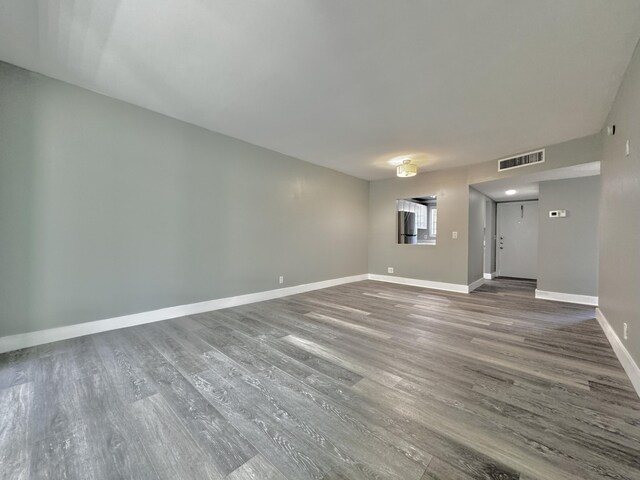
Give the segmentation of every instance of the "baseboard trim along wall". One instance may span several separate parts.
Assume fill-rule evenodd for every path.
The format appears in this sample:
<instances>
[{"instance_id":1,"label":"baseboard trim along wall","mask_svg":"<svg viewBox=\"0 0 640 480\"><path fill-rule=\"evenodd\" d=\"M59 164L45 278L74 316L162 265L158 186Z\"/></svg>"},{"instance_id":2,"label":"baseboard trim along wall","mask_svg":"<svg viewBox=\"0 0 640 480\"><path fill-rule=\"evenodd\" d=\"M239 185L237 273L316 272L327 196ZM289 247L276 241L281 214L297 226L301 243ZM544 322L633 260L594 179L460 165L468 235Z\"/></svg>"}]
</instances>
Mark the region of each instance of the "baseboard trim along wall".
<instances>
[{"instance_id":1,"label":"baseboard trim along wall","mask_svg":"<svg viewBox=\"0 0 640 480\"><path fill-rule=\"evenodd\" d=\"M483 278L488 280L493 279L497 276L497 272L492 272L494 273L484 273Z\"/></svg>"},{"instance_id":2,"label":"baseboard trim along wall","mask_svg":"<svg viewBox=\"0 0 640 480\"><path fill-rule=\"evenodd\" d=\"M0 337L0 353L87 335L190 315L264 301L364 280L372 280L460 293L469 293L485 283L485 278L479 279L468 285L375 274L362 274L295 286L183 305L77 324L9 336ZM536 290L536 298L597 306L598 297L593 297Z\"/></svg>"},{"instance_id":3,"label":"baseboard trim along wall","mask_svg":"<svg viewBox=\"0 0 640 480\"><path fill-rule=\"evenodd\" d=\"M592 296L572 294L557 292L546 291L535 289L535 298L540 299L563 302L580 304L594 306L598 305L598 296Z\"/></svg>"},{"instance_id":4,"label":"baseboard trim along wall","mask_svg":"<svg viewBox=\"0 0 640 480\"><path fill-rule=\"evenodd\" d=\"M111 318L9 336L0 337L0 353L101 332L149 323L185 316L273 299L368 279L368 274L357 275L266 291L166 308Z\"/></svg>"},{"instance_id":5,"label":"baseboard trim along wall","mask_svg":"<svg viewBox=\"0 0 640 480\"><path fill-rule=\"evenodd\" d=\"M471 292L481 286L485 283L485 279L484 277L475 281L468 285L468 292Z\"/></svg>"},{"instance_id":6,"label":"baseboard trim along wall","mask_svg":"<svg viewBox=\"0 0 640 480\"><path fill-rule=\"evenodd\" d=\"M632 383L637 394L640 396L640 368L636 363L615 331L611 326L606 318L600 309L596 307L596 317L610 344L613 350Z\"/></svg>"},{"instance_id":7,"label":"baseboard trim along wall","mask_svg":"<svg viewBox=\"0 0 640 480\"><path fill-rule=\"evenodd\" d=\"M457 284L425 280L394 276L374 274L369 274L369 279L372 280L392 283L415 286L461 293L469 293L469 286L462 284Z\"/></svg>"},{"instance_id":8,"label":"baseboard trim along wall","mask_svg":"<svg viewBox=\"0 0 640 480\"><path fill-rule=\"evenodd\" d=\"M7 336L0 338L0 353L97 333L201 313L274 299L368 279L462 293L469 293L469 286L465 285L372 274L362 274L261 292L171 307L106 319Z\"/></svg>"}]
</instances>

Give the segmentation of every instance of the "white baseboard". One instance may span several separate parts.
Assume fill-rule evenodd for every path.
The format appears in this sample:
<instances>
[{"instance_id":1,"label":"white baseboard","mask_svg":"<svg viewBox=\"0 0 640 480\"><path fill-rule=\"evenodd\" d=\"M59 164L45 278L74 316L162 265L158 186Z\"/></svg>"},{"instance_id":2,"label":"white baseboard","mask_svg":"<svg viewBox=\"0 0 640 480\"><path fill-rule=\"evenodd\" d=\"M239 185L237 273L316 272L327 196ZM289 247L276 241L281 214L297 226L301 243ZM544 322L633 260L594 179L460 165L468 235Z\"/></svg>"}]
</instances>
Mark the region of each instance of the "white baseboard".
<instances>
[{"instance_id":1,"label":"white baseboard","mask_svg":"<svg viewBox=\"0 0 640 480\"><path fill-rule=\"evenodd\" d=\"M598 296L593 296L581 295L547 291L536 289L535 292L535 298L540 299L563 302L581 304L593 306L598 306Z\"/></svg>"},{"instance_id":2,"label":"white baseboard","mask_svg":"<svg viewBox=\"0 0 640 480\"><path fill-rule=\"evenodd\" d=\"M469 293L484 283L486 277L477 280L468 285L375 274L357 275L266 291L172 307L111 318L15 335L0 337L0 353L57 341L112 330L185 316L268 300L368 279L378 281L414 286L460 293ZM592 305L597 305L597 297L566 294L536 290L536 298Z\"/></svg>"},{"instance_id":3,"label":"white baseboard","mask_svg":"<svg viewBox=\"0 0 640 480\"><path fill-rule=\"evenodd\" d=\"M0 353L91 334L190 315L268 300L368 279L368 273L354 276L340 278L266 291L166 308L100 320L8 336L0 337Z\"/></svg>"},{"instance_id":4,"label":"white baseboard","mask_svg":"<svg viewBox=\"0 0 640 480\"><path fill-rule=\"evenodd\" d=\"M373 274L369 274L369 279L372 280L407 285L415 286L461 293L469 293L469 286L462 284L457 284L416 279L386 275Z\"/></svg>"},{"instance_id":5,"label":"white baseboard","mask_svg":"<svg viewBox=\"0 0 640 480\"><path fill-rule=\"evenodd\" d=\"M493 279L497 276L497 272L492 272L494 273L485 273L483 274L483 278L488 280Z\"/></svg>"},{"instance_id":6,"label":"white baseboard","mask_svg":"<svg viewBox=\"0 0 640 480\"><path fill-rule=\"evenodd\" d=\"M484 277L475 281L468 285L468 291L469 293L476 289L485 283L485 279Z\"/></svg>"},{"instance_id":7,"label":"white baseboard","mask_svg":"<svg viewBox=\"0 0 640 480\"><path fill-rule=\"evenodd\" d=\"M605 317L600 309L596 307L596 317L608 340L613 350L634 387L636 392L640 397L640 368L637 364Z\"/></svg>"}]
</instances>

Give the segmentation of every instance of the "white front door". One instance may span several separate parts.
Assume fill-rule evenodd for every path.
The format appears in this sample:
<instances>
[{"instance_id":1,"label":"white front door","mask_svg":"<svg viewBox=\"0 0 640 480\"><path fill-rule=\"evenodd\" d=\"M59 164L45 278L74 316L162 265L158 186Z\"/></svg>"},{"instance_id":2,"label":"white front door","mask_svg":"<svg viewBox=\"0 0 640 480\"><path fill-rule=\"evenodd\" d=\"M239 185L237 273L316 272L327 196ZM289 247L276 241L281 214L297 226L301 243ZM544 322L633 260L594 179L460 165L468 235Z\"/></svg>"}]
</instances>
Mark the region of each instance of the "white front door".
<instances>
[{"instance_id":1,"label":"white front door","mask_svg":"<svg viewBox=\"0 0 640 480\"><path fill-rule=\"evenodd\" d=\"M518 202L498 203L497 208L497 272L499 276L533 279L537 279L538 235L538 201L528 201L526 202Z\"/></svg>"}]
</instances>

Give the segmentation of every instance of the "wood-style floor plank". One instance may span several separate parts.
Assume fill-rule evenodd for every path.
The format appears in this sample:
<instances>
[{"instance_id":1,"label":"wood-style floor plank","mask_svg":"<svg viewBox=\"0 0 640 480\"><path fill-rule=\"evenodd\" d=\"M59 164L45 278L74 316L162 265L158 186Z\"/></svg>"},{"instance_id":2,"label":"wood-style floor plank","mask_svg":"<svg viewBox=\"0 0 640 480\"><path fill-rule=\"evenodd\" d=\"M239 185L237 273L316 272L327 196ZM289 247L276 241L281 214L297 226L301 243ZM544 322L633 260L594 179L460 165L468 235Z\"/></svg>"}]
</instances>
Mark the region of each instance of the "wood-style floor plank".
<instances>
[{"instance_id":1,"label":"wood-style floor plank","mask_svg":"<svg viewBox=\"0 0 640 480\"><path fill-rule=\"evenodd\" d=\"M640 478L640 402L589 307L534 299L535 282L497 278L467 295L371 281L358 282L293 296L64 341L0 355L0 479L81 479L130 478L143 479L314 480L360 479L453 480L488 479L513 480L636 480Z\"/></svg>"},{"instance_id":2,"label":"wood-style floor plank","mask_svg":"<svg viewBox=\"0 0 640 480\"><path fill-rule=\"evenodd\" d=\"M251 400L254 405L260 405L273 416L280 418L282 423L290 426L292 431L296 432L316 443L318 447L347 465L340 466L358 469L365 478L386 478L419 479L425 469L385 442L381 442L379 438L371 435L361 436L359 442L350 442L356 435L353 426L336 417L336 411L328 411L309 401L305 391L301 391L295 378L287 378L285 373L271 367L269 363L256 358L250 351L233 345L223 349L224 355L217 354L210 356L216 371L234 371L229 377L230 383Z\"/></svg>"},{"instance_id":3,"label":"wood-style floor plank","mask_svg":"<svg viewBox=\"0 0 640 480\"><path fill-rule=\"evenodd\" d=\"M227 480L286 480L286 478L260 454L258 454L239 467L227 476Z\"/></svg>"},{"instance_id":4,"label":"wood-style floor plank","mask_svg":"<svg viewBox=\"0 0 640 480\"><path fill-rule=\"evenodd\" d=\"M0 414L1 418L0 425L0 471L3 478L14 480L25 480L29 478L29 431L30 411L33 400L33 385L29 383L23 383L0 390Z\"/></svg>"},{"instance_id":5,"label":"wood-style floor plank","mask_svg":"<svg viewBox=\"0 0 640 480\"><path fill-rule=\"evenodd\" d=\"M225 476L209 459L206 453L191 435L164 398L159 393L137 401L129 406L132 412L133 425L147 451L160 478L173 479L183 478L190 479L221 479Z\"/></svg>"}]
</instances>

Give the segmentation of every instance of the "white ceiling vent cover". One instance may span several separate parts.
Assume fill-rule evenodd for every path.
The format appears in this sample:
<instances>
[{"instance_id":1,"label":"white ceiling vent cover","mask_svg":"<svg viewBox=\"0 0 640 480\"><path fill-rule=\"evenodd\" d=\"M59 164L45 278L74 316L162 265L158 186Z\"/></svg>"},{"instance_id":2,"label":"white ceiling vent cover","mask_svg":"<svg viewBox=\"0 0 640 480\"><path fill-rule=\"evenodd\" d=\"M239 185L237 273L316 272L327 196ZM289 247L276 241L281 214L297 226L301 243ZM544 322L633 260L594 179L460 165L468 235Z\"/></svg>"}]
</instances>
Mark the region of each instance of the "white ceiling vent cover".
<instances>
[{"instance_id":1,"label":"white ceiling vent cover","mask_svg":"<svg viewBox=\"0 0 640 480\"><path fill-rule=\"evenodd\" d=\"M520 155L499 160L498 171L502 171L531 165L539 163L543 163L545 160L545 149L535 151Z\"/></svg>"}]
</instances>

